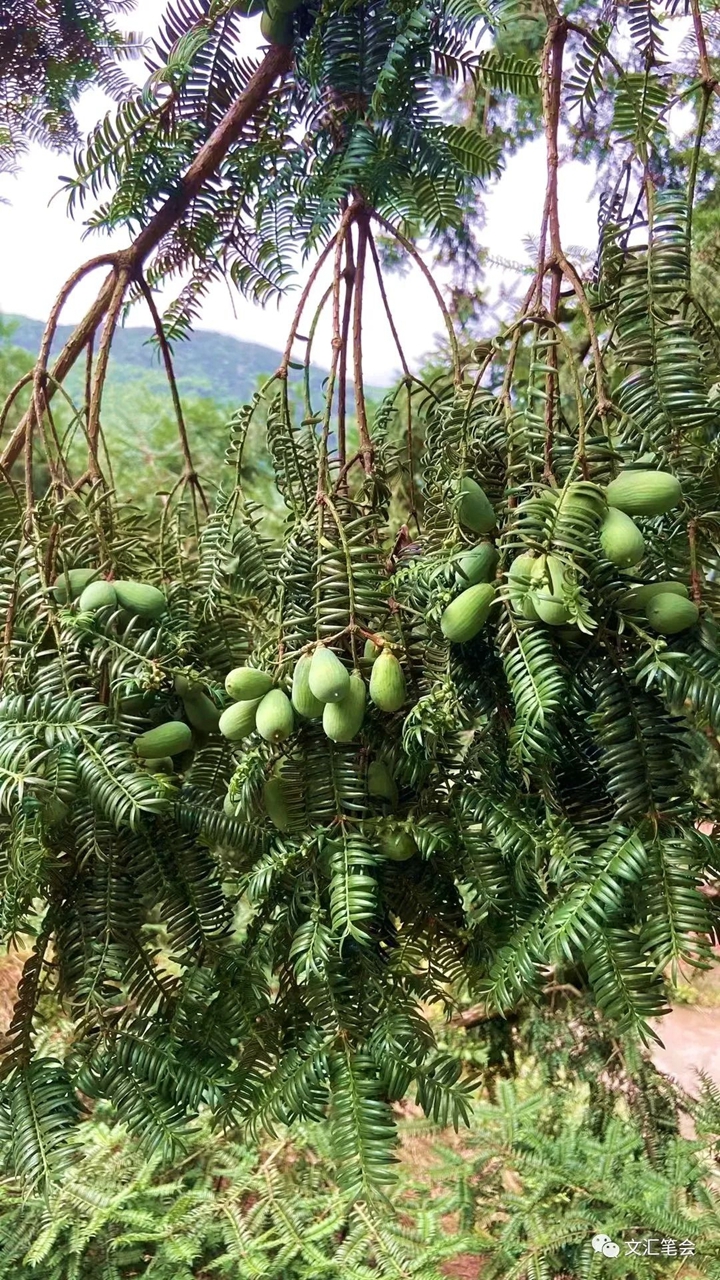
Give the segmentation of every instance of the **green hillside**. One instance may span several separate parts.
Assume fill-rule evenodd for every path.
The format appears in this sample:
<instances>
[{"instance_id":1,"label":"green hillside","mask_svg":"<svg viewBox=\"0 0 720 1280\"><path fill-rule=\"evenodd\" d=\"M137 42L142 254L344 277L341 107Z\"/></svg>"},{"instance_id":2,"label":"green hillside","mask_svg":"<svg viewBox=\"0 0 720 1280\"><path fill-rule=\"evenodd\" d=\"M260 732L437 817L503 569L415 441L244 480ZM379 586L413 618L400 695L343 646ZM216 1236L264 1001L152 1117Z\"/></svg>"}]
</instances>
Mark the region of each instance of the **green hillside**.
<instances>
[{"instance_id":1,"label":"green hillside","mask_svg":"<svg viewBox=\"0 0 720 1280\"><path fill-rule=\"evenodd\" d=\"M173 354L179 388L183 396L210 398L219 402L237 404L246 400L256 387L258 379L272 375L280 361L280 353L270 348L211 331L196 330L189 340L178 343ZM153 332L149 327L129 327L117 330L112 349L110 376L115 384L143 381L145 387L162 394L165 389L165 380L156 345L152 342ZM44 323L26 317L9 315L5 317L10 331L4 334L0 330L0 344L13 345L35 354L39 349ZM60 349L72 331L72 325L60 325L53 347L54 353ZM314 390L319 390L326 374L325 370L314 367L312 379Z\"/></svg>"}]
</instances>

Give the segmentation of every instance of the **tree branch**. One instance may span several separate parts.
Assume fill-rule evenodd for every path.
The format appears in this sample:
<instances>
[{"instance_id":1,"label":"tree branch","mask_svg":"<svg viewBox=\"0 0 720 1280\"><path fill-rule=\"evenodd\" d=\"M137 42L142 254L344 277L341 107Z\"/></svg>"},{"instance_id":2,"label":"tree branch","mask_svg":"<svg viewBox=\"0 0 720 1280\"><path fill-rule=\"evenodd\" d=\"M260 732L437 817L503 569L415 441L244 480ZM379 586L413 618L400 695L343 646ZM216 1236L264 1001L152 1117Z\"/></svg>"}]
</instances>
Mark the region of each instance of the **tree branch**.
<instances>
[{"instance_id":1,"label":"tree branch","mask_svg":"<svg viewBox=\"0 0 720 1280\"><path fill-rule=\"evenodd\" d=\"M145 261L188 208L208 178L214 173L248 121L266 100L276 79L290 68L292 57L292 49L273 45L250 80L244 93L233 103L212 135L200 149L175 190L128 248L96 259L78 270L64 287L52 314L56 325L60 309L77 280L91 268L105 262L113 264L113 270L105 280L98 296L63 348L52 371L54 383L60 382L73 366L110 307L116 293L117 273L124 271L133 278ZM27 432L34 424L35 410L31 406L11 437L0 460L1 466L9 470L23 450ZM49 399L54 393L52 383L45 392Z\"/></svg>"}]
</instances>

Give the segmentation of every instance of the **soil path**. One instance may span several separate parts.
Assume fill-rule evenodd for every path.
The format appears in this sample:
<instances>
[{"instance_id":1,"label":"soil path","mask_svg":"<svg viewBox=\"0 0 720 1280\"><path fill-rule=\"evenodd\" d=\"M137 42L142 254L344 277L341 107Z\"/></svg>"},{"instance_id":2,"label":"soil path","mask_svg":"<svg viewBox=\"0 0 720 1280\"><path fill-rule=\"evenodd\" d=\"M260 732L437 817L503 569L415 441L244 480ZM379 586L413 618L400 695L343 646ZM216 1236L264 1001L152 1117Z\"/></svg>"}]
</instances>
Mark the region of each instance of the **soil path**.
<instances>
[{"instance_id":1,"label":"soil path","mask_svg":"<svg viewBox=\"0 0 720 1280\"><path fill-rule=\"evenodd\" d=\"M698 1094L698 1070L704 1071L720 1087L720 1008L708 1008L688 1006L675 1006L668 1015L652 1024L664 1045L653 1050L652 1057L657 1067L664 1073L673 1077L684 1089L693 1094Z\"/></svg>"}]
</instances>

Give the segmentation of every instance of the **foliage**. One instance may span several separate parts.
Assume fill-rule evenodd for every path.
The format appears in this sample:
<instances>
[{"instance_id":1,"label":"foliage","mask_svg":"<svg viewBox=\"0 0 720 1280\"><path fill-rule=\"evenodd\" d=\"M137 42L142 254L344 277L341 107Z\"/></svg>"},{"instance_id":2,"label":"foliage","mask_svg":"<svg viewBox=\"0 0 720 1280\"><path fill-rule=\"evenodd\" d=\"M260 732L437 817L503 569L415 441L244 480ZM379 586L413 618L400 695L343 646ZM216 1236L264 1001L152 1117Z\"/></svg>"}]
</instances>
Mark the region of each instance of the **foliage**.
<instances>
[{"instance_id":1,"label":"foliage","mask_svg":"<svg viewBox=\"0 0 720 1280\"><path fill-rule=\"evenodd\" d=\"M416 1186L412 1204L403 1203L403 1222L349 1206L332 1177L332 1167L322 1129L316 1126L295 1136L291 1146L286 1135L261 1154L236 1139L213 1136L204 1125L187 1135L187 1147L174 1167L163 1168L157 1156L146 1160L127 1132L99 1115L80 1126L73 1165L53 1189L50 1200L21 1198L17 1187L7 1182L0 1189L0 1277L4 1280L34 1280L40 1267L47 1280L98 1280L124 1280L147 1275L156 1280L196 1280L205 1275L230 1276L242 1280L313 1280L320 1275L336 1280L395 1279L399 1274L417 1280L441 1280L441 1264L475 1242L448 1232L442 1217L448 1201L432 1196L428 1187Z\"/></svg>"},{"instance_id":2,"label":"foliage","mask_svg":"<svg viewBox=\"0 0 720 1280\"><path fill-rule=\"evenodd\" d=\"M139 56L141 41L135 33L122 34L116 27L116 18L134 8L133 0L77 0L72 5L55 0L39 5L26 0L7 0L0 19L0 171L13 167L18 155L31 140L64 150L80 138L72 107L83 88L89 83L99 84L116 102L127 98L134 88L118 64L118 59Z\"/></svg>"},{"instance_id":3,"label":"foliage","mask_svg":"<svg viewBox=\"0 0 720 1280\"><path fill-rule=\"evenodd\" d=\"M549 176L536 274L518 318L494 340L461 352L439 291L425 271L449 334L444 365L430 381L405 376L372 412L363 384L363 302L373 269L382 281L377 232L423 267L410 233L463 222L463 202L485 171L485 151L441 118L429 92L434 71L500 74L497 59L464 53L480 22L476 5L302 6L293 75L266 93L246 131L193 202L166 192L226 104L247 86L249 69L223 63L222 6L170 41L159 83L171 83L174 108L160 134L132 111L160 111L151 93L93 140L79 162L76 196L113 182L102 225L173 218L150 276L179 265L251 277L266 254L247 245L325 242L311 280L330 277L318 304L303 292L277 375L229 421L226 467L217 493L202 484L161 325L157 334L173 397L183 461L156 520L116 497L103 427L105 360L130 279L153 304L136 259L117 256L95 320L105 318L97 349L83 336L88 392L72 412L73 447L58 433L47 366L38 362L21 466L2 485L4 647L0 734L4 937L33 936L6 1052L1 1116L15 1131L7 1162L34 1181L48 1183L66 1156L79 1105L105 1099L149 1154L175 1159L189 1118L209 1110L216 1124L258 1131L328 1117L340 1191L363 1205L381 1199L394 1178L395 1102L409 1091L436 1124L465 1124L477 1082L444 1047L426 1011L453 1012L459 987L500 1015L570 984L626 1047L649 1038L668 1001L665 978L707 963L718 907L700 888L717 875L715 842L696 827L717 805L695 797L691 729L715 731L718 705L718 468L712 388L718 379L716 336L692 294L688 230L694 183L660 190L647 174L665 100L651 68L642 87L633 61L618 79L612 138L628 148L639 191L609 208L594 280L582 280L560 243L555 162L570 23L552 15L544 33L541 82ZM329 650L343 679L371 692L361 725L339 742L311 715L295 720L287 699L298 663ZM612 481L622 469L670 472L671 503L639 510L645 556L629 573L607 558L600 537ZM499 564L493 584L480 584L484 614L464 644L450 644L442 620L463 589L463 557L481 533L492 538ZM229 670L248 662L265 673L284 720L271 729L252 702L240 711L247 735L215 732ZM670 581L692 597L681 633L655 630L630 587ZM137 735L167 720L184 720L191 748L149 770L132 747ZM263 421L268 464L283 505L283 524L251 498L245 464ZM45 1052L37 1030L40 1001L61 1006L76 1028L65 1051ZM103 574L111 603L98 609L66 601L76 568ZM330 372L320 398L309 377L319 316L332 309ZM394 659L392 698L374 691L369 664L379 648ZM116 595L128 578L144 583L145 614ZM588 340L580 352L567 335L578 311ZM199 685L205 701L200 728L187 692ZM371 784L371 763L391 779L383 794ZM530 73L502 65L505 88ZM168 608L152 618L160 587Z\"/></svg>"},{"instance_id":4,"label":"foliage","mask_svg":"<svg viewBox=\"0 0 720 1280\"><path fill-rule=\"evenodd\" d=\"M527 1011L513 1021L485 1019L469 1032L441 1032L449 1053L495 1063L490 1101L476 1102L461 1143L448 1143L434 1124L407 1117L400 1122L405 1144L398 1186L380 1214L367 1206L349 1206L335 1179L327 1126L307 1123L279 1133L258 1150L231 1134L217 1134L202 1122L186 1132L182 1151L170 1167L149 1156L102 1105L79 1128L73 1143L73 1164L51 1188L49 1197L21 1195L20 1185L6 1179L0 1187L0 1278L30 1280L41 1266L50 1280L94 1280L99 1273L121 1280L144 1276L188 1280L214 1274L269 1280L400 1276L436 1280L454 1265L480 1265L487 1276L562 1275L572 1280L587 1276L664 1276L683 1260L682 1274L712 1279L720 1272L720 1240L712 1162L720 1131L720 1100L707 1080L698 1100L682 1095L641 1055L615 1054L587 1005L574 1008L571 1022L563 1017L567 1004L541 1011ZM595 1255L590 1241L600 1230L624 1247L617 1260ZM654 1239L654 1256L637 1261L628 1251L628 1241ZM690 1110L698 1138L681 1137L679 1119ZM678 1246L689 1240L695 1255L683 1259ZM663 1239L676 1258L659 1251Z\"/></svg>"}]
</instances>

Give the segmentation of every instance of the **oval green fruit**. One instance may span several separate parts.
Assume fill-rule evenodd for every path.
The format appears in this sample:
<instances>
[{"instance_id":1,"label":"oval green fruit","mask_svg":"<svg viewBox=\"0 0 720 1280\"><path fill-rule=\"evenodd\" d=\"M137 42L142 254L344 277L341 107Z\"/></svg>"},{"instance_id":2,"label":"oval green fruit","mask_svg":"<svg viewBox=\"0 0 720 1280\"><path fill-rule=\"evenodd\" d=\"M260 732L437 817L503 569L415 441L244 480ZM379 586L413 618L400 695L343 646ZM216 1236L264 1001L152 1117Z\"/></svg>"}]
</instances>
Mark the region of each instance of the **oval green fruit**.
<instances>
[{"instance_id":1,"label":"oval green fruit","mask_svg":"<svg viewBox=\"0 0 720 1280\"><path fill-rule=\"evenodd\" d=\"M388 649L383 649L373 664L370 679L370 698L380 710L390 713L400 710L406 699L406 686L405 677L400 662Z\"/></svg>"},{"instance_id":2,"label":"oval green fruit","mask_svg":"<svg viewBox=\"0 0 720 1280\"><path fill-rule=\"evenodd\" d=\"M256 715L259 704L259 698L235 703L224 711L220 717L218 727L221 733L232 742L238 742L254 732L256 725Z\"/></svg>"},{"instance_id":3,"label":"oval green fruit","mask_svg":"<svg viewBox=\"0 0 720 1280\"><path fill-rule=\"evenodd\" d=\"M363 660L370 664L374 663L381 651L379 647L369 637L365 642L363 653Z\"/></svg>"},{"instance_id":4,"label":"oval green fruit","mask_svg":"<svg viewBox=\"0 0 720 1280\"><path fill-rule=\"evenodd\" d=\"M291 824L291 819L286 788L282 778L276 776L267 780L263 787L263 799L265 808L271 821L276 828L281 831L287 830Z\"/></svg>"},{"instance_id":5,"label":"oval green fruit","mask_svg":"<svg viewBox=\"0 0 720 1280\"><path fill-rule=\"evenodd\" d=\"M340 702L326 702L323 713L323 728L326 735L334 742L351 742L360 730L364 719L366 698L365 683L358 672L353 671L349 679L348 692Z\"/></svg>"},{"instance_id":6,"label":"oval green fruit","mask_svg":"<svg viewBox=\"0 0 720 1280\"><path fill-rule=\"evenodd\" d=\"M309 687L315 698L324 703L339 701L347 695L350 678L347 670L335 653L320 643L313 653L309 674Z\"/></svg>"},{"instance_id":7,"label":"oval green fruit","mask_svg":"<svg viewBox=\"0 0 720 1280\"><path fill-rule=\"evenodd\" d=\"M621 568L628 568L638 564L644 557L646 548L642 533L629 515L617 507L609 507L600 531L600 542L604 554L611 563Z\"/></svg>"},{"instance_id":8,"label":"oval green fruit","mask_svg":"<svg viewBox=\"0 0 720 1280\"><path fill-rule=\"evenodd\" d=\"M631 589L622 599L622 608L630 610L644 611L652 599L659 594L671 594L688 599L689 591L684 584L674 581L668 581L640 585Z\"/></svg>"},{"instance_id":9,"label":"oval green fruit","mask_svg":"<svg viewBox=\"0 0 720 1280\"><path fill-rule=\"evenodd\" d=\"M293 707L298 714L307 719L316 719L323 715L324 703L315 697L310 688L309 679L312 658L303 653L296 664L293 674L291 697Z\"/></svg>"},{"instance_id":10,"label":"oval green fruit","mask_svg":"<svg viewBox=\"0 0 720 1280\"><path fill-rule=\"evenodd\" d=\"M174 764L171 756L164 756L157 758L151 758L143 760L143 768L151 774L156 773L169 775L174 773Z\"/></svg>"},{"instance_id":11,"label":"oval green fruit","mask_svg":"<svg viewBox=\"0 0 720 1280\"><path fill-rule=\"evenodd\" d=\"M368 765L367 784L368 794L376 798L388 801L391 805L396 805L398 800L398 792L394 777L386 764L382 761L375 760Z\"/></svg>"},{"instance_id":12,"label":"oval green fruit","mask_svg":"<svg viewBox=\"0 0 720 1280\"><path fill-rule=\"evenodd\" d=\"M170 757L186 751L192 744L192 733L190 727L182 721L170 721L151 730L136 738L133 745L137 754L144 759L158 759L162 757Z\"/></svg>"},{"instance_id":13,"label":"oval green fruit","mask_svg":"<svg viewBox=\"0 0 720 1280\"><path fill-rule=\"evenodd\" d=\"M441 618L441 628L444 636L450 641L456 643L465 643L474 637L482 628L487 620L495 594L495 587L491 584L481 583L467 589L448 605Z\"/></svg>"},{"instance_id":14,"label":"oval green fruit","mask_svg":"<svg viewBox=\"0 0 720 1280\"><path fill-rule=\"evenodd\" d=\"M661 471L648 471L628 469L622 472L607 486L606 495L609 506L618 508L630 516L658 516L671 510L681 502L682 494L680 482L673 474Z\"/></svg>"},{"instance_id":15,"label":"oval green fruit","mask_svg":"<svg viewBox=\"0 0 720 1280\"><path fill-rule=\"evenodd\" d=\"M557 556L545 555L536 560L532 575L531 599L539 620L550 626L563 626L568 622L569 614L563 598L563 591L565 576L564 566Z\"/></svg>"},{"instance_id":16,"label":"oval green fruit","mask_svg":"<svg viewBox=\"0 0 720 1280\"><path fill-rule=\"evenodd\" d=\"M225 690L234 701L245 701L261 698L273 688L273 679L265 672L255 668L245 666L232 669L225 678Z\"/></svg>"},{"instance_id":17,"label":"oval green fruit","mask_svg":"<svg viewBox=\"0 0 720 1280\"><path fill-rule=\"evenodd\" d=\"M200 687L184 696L182 700L186 715L193 728L204 734L211 734L217 732L219 726L220 714L219 710L208 696Z\"/></svg>"},{"instance_id":18,"label":"oval green fruit","mask_svg":"<svg viewBox=\"0 0 720 1280\"><path fill-rule=\"evenodd\" d=\"M459 516L463 525L475 532L481 534L487 534L495 527L496 521L495 512L487 496L483 490L471 476L464 476L459 486L462 497L459 507Z\"/></svg>"},{"instance_id":19,"label":"oval green fruit","mask_svg":"<svg viewBox=\"0 0 720 1280\"><path fill-rule=\"evenodd\" d=\"M233 801L228 792L225 796L223 802L223 811L226 817L233 819L237 816L238 805Z\"/></svg>"},{"instance_id":20,"label":"oval green fruit","mask_svg":"<svg viewBox=\"0 0 720 1280\"><path fill-rule=\"evenodd\" d=\"M85 587L79 599L79 610L86 612L92 612L101 608L115 607L117 603L117 594L112 583L103 580L92 582Z\"/></svg>"},{"instance_id":21,"label":"oval green fruit","mask_svg":"<svg viewBox=\"0 0 720 1280\"><path fill-rule=\"evenodd\" d=\"M284 692L279 689L271 689L258 704L256 715L256 729L265 740L272 743L282 742L292 734L294 727L294 715L292 705Z\"/></svg>"},{"instance_id":22,"label":"oval green fruit","mask_svg":"<svg viewBox=\"0 0 720 1280\"><path fill-rule=\"evenodd\" d=\"M99 570L88 568L76 568L68 570L57 576L52 588L52 594L59 604L65 604L79 598L89 583L98 577Z\"/></svg>"},{"instance_id":23,"label":"oval green fruit","mask_svg":"<svg viewBox=\"0 0 720 1280\"><path fill-rule=\"evenodd\" d=\"M414 856L417 852L417 845L411 833L407 829L399 828L384 832L381 839L381 851L388 860L399 862L405 862Z\"/></svg>"},{"instance_id":24,"label":"oval green fruit","mask_svg":"<svg viewBox=\"0 0 720 1280\"><path fill-rule=\"evenodd\" d=\"M293 43L293 26L291 14L283 14L273 17L265 10L261 19L261 35L272 45L289 48Z\"/></svg>"},{"instance_id":25,"label":"oval green fruit","mask_svg":"<svg viewBox=\"0 0 720 1280\"><path fill-rule=\"evenodd\" d=\"M647 605L646 616L649 624L657 633L665 635L674 635L695 625L699 617L699 611L696 605L690 600L675 594L661 593L654 596Z\"/></svg>"},{"instance_id":26,"label":"oval green fruit","mask_svg":"<svg viewBox=\"0 0 720 1280\"><path fill-rule=\"evenodd\" d=\"M493 544L489 542L484 542L462 554L456 564L456 571L461 585L466 586L475 585L481 582L490 582L494 578L500 556Z\"/></svg>"},{"instance_id":27,"label":"oval green fruit","mask_svg":"<svg viewBox=\"0 0 720 1280\"><path fill-rule=\"evenodd\" d=\"M130 613L134 615L151 619L156 619L166 610L167 604L165 596L162 591L152 585L129 580L117 580L114 584L119 604Z\"/></svg>"},{"instance_id":28,"label":"oval green fruit","mask_svg":"<svg viewBox=\"0 0 720 1280\"><path fill-rule=\"evenodd\" d=\"M531 592L533 577L533 573L538 562L537 558L526 553L521 553L511 564L508 571L508 592L511 604L515 612L531 621L538 621L538 615L534 605Z\"/></svg>"}]
</instances>

